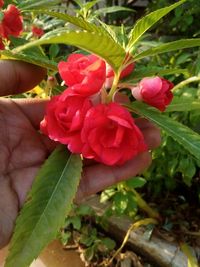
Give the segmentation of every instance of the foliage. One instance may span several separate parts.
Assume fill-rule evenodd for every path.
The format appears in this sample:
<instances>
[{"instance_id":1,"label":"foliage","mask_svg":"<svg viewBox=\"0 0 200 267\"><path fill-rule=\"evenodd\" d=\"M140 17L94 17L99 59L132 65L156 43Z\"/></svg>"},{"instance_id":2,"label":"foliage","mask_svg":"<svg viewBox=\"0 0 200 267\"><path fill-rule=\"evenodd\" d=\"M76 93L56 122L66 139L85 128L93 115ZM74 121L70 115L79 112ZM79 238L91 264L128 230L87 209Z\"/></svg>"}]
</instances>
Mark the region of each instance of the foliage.
<instances>
[{"instance_id":1,"label":"foliage","mask_svg":"<svg viewBox=\"0 0 200 267\"><path fill-rule=\"evenodd\" d=\"M171 35L182 35L190 37L197 36L200 34L198 25L200 8L198 0L188 0L184 5L179 7L171 13L170 17L169 18L169 23L163 27L162 26L162 21L160 25L160 26L157 27L157 34L161 33L162 31L162 34ZM157 0L153 0L149 2L148 9L150 11L152 11L162 7L164 5L169 5L175 2L171 0L164 1L166 0L162 0L156 1Z\"/></svg>"},{"instance_id":2,"label":"foliage","mask_svg":"<svg viewBox=\"0 0 200 267\"><path fill-rule=\"evenodd\" d=\"M81 255L82 260L88 265L92 263L96 265L100 264L106 258L111 256L111 254L116 245L115 241L109 237L107 237L103 230L99 231L97 224L102 225L102 229L105 227L102 223L102 218L98 217L92 209L92 208L85 204L81 204L78 206L74 206L72 211L69 217L65 219L65 222L59 234L59 238L64 246L67 248L76 247Z\"/></svg>"}]
</instances>

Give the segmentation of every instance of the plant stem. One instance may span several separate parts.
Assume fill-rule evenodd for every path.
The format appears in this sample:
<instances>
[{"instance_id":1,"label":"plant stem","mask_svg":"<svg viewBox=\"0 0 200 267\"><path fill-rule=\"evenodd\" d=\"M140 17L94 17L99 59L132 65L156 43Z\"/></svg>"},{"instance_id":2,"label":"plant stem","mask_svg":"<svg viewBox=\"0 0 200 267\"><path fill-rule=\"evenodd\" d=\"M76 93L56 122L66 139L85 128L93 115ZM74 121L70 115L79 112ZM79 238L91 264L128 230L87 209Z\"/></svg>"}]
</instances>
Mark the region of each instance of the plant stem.
<instances>
[{"instance_id":1,"label":"plant stem","mask_svg":"<svg viewBox=\"0 0 200 267\"><path fill-rule=\"evenodd\" d=\"M180 246L180 247L182 251L186 256L188 260L188 267L198 267L197 258L193 254L189 246L185 243L181 243Z\"/></svg>"},{"instance_id":2,"label":"plant stem","mask_svg":"<svg viewBox=\"0 0 200 267\"><path fill-rule=\"evenodd\" d=\"M190 83L195 82L196 82L200 81L200 76L195 76L191 77L181 82L174 87L172 91L176 91L176 90L181 88L185 86Z\"/></svg>"},{"instance_id":3,"label":"plant stem","mask_svg":"<svg viewBox=\"0 0 200 267\"><path fill-rule=\"evenodd\" d=\"M117 89L118 84L121 71L118 71L114 76L113 85L112 83L112 88L111 88L107 98L108 101L106 102L111 102L114 94Z\"/></svg>"},{"instance_id":4,"label":"plant stem","mask_svg":"<svg viewBox=\"0 0 200 267\"><path fill-rule=\"evenodd\" d=\"M140 227L140 226L152 224L156 224L158 223L155 219L151 218L147 218L140 220L132 224L128 230L121 245L117 251L115 252L113 256L106 265L106 266L110 266L110 265L114 259L121 251L125 245L128 240L129 237L131 232L132 231Z\"/></svg>"},{"instance_id":5,"label":"plant stem","mask_svg":"<svg viewBox=\"0 0 200 267\"><path fill-rule=\"evenodd\" d=\"M136 201L139 207L140 208L144 211L150 216L148 217L151 217L155 219L159 219L157 220L161 221L161 217L159 213L150 207L147 203L140 195L136 190L132 188L130 189L131 188L126 188L127 191L130 191L134 193Z\"/></svg>"}]
</instances>

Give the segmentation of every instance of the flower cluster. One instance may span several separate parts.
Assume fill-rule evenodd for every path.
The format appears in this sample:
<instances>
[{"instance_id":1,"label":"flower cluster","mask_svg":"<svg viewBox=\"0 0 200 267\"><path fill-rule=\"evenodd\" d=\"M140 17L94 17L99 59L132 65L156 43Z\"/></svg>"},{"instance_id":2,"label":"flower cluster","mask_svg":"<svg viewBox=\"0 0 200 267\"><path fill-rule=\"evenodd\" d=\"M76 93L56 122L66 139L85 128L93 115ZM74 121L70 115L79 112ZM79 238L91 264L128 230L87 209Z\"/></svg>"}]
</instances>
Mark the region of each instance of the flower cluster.
<instances>
[{"instance_id":1,"label":"flower cluster","mask_svg":"<svg viewBox=\"0 0 200 267\"><path fill-rule=\"evenodd\" d=\"M134 119L130 113L123 105L113 100L118 99L108 94L113 90L112 85L114 77L114 73L110 66L101 59L94 55L73 54L68 57L67 62L60 62L58 66L60 75L67 87L65 91L59 95L52 98L47 105L46 114L41 124L41 131L55 141L65 144L72 153L80 153L85 158L92 159L110 166L115 165L121 165L143 151L147 150L143 135L135 123ZM163 111L172 99L171 89L172 85L170 82L159 77L144 78L137 86L131 87L134 96L137 100L145 102ZM134 63L130 63L119 75L120 79L130 74L134 69Z\"/></svg>"},{"instance_id":2,"label":"flower cluster","mask_svg":"<svg viewBox=\"0 0 200 267\"><path fill-rule=\"evenodd\" d=\"M4 44L3 40L9 40L9 36L11 36L18 37L21 33L23 29L23 19L18 8L15 5L11 4L7 6L7 9L1 11L2 19L1 17L0 26L0 50L3 50L4 48ZM4 4L4 1L0 0L0 8L2 8Z\"/></svg>"}]
</instances>

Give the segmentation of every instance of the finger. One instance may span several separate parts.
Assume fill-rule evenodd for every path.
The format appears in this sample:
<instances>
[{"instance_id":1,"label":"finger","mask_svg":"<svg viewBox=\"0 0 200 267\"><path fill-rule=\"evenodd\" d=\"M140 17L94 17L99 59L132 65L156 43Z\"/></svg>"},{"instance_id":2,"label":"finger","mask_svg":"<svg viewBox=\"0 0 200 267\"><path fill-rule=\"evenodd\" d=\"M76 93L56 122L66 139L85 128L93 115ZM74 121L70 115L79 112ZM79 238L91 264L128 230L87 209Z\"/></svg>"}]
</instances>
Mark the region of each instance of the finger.
<instances>
[{"instance_id":1,"label":"finger","mask_svg":"<svg viewBox=\"0 0 200 267\"><path fill-rule=\"evenodd\" d=\"M138 155L138 156L127 162L122 166L107 166L102 164L98 164L85 167L83 171L82 177L77 194L76 199L77 202L85 197L100 191L112 185L141 173L147 168L148 168L151 163L151 156L149 152L145 152Z\"/></svg>"},{"instance_id":2,"label":"finger","mask_svg":"<svg viewBox=\"0 0 200 267\"><path fill-rule=\"evenodd\" d=\"M46 70L38 66L23 62L11 60L0 60L0 82L1 80L0 89L0 96L12 95L13 94L18 94L31 89L35 87L45 76L46 74Z\"/></svg>"},{"instance_id":3,"label":"finger","mask_svg":"<svg viewBox=\"0 0 200 267\"><path fill-rule=\"evenodd\" d=\"M160 146L161 142L161 137L160 130L156 127L152 127L154 126L147 128L142 130L143 135L145 140L145 144L146 143L149 150L152 150Z\"/></svg>"},{"instance_id":4,"label":"finger","mask_svg":"<svg viewBox=\"0 0 200 267\"><path fill-rule=\"evenodd\" d=\"M135 120L136 125L139 127L142 132L146 143L150 151L151 150L157 148L161 143L161 134L160 129L151 122L148 120L143 118L139 118Z\"/></svg>"},{"instance_id":5,"label":"finger","mask_svg":"<svg viewBox=\"0 0 200 267\"><path fill-rule=\"evenodd\" d=\"M36 99L13 99L12 102L14 102L23 113L29 120L33 126L36 130L39 130L40 126L40 123L44 117L45 109L46 109L46 105L48 102L48 100ZM51 140L46 136L45 135L41 135L41 139L47 149L48 149L49 153L53 151L56 147L58 143Z\"/></svg>"}]
</instances>

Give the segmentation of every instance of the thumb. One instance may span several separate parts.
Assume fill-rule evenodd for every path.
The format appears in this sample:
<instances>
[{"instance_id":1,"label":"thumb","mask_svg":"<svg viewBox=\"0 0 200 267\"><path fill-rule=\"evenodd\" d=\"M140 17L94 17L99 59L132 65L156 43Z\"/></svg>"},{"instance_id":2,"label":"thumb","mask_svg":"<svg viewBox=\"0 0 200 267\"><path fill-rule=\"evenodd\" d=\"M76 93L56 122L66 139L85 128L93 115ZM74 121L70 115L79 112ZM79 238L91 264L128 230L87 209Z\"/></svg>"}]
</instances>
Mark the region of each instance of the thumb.
<instances>
[{"instance_id":1,"label":"thumb","mask_svg":"<svg viewBox=\"0 0 200 267\"><path fill-rule=\"evenodd\" d=\"M18 94L31 89L35 87L45 76L46 74L46 70L38 66L23 62L12 60L0 60L0 96L12 95L13 94Z\"/></svg>"}]
</instances>

